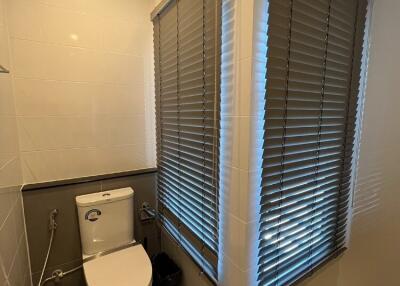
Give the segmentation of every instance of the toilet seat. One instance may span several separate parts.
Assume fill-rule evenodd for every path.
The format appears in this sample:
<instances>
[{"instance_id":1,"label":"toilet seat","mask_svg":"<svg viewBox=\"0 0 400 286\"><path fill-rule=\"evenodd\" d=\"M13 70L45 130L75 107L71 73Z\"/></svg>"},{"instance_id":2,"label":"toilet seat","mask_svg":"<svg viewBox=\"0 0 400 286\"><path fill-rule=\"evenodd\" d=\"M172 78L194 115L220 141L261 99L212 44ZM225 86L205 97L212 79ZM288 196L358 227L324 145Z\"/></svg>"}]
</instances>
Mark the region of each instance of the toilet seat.
<instances>
[{"instance_id":1,"label":"toilet seat","mask_svg":"<svg viewBox=\"0 0 400 286\"><path fill-rule=\"evenodd\" d=\"M152 282L152 268L150 260L142 245L138 244L97 258L84 263L83 267L87 284L89 286L108 286L112 285L125 286L150 286Z\"/></svg>"}]
</instances>

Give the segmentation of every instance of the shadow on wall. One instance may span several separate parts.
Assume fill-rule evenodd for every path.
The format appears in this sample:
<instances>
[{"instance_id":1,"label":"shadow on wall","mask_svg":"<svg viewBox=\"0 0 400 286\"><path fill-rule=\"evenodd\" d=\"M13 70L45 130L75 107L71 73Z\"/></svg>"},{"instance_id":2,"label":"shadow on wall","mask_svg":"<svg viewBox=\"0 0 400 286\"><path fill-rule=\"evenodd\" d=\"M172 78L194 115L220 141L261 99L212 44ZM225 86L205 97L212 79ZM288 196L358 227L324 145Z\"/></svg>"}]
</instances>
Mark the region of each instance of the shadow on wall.
<instances>
[{"instance_id":1,"label":"shadow on wall","mask_svg":"<svg viewBox=\"0 0 400 286\"><path fill-rule=\"evenodd\" d=\"M372 118L366 117L363 124L363 131L361 137L360 154L355 188L354 189L352 207L352 221L351 226L352 228L350 242L353 242L357 236L374 233L379 225L379 215L382 211L384 196L385 183L384 181L385 175L384 154L383 150L380 146L381 142L380 138L385 138L383 133L384 127L377 118L373 118L374 114L370 110L365 110L367 116L372 116ZM367 104L375 98L366 98Z\"/></svg>"},{"instance_id":2,"label":"shadow on wall","mask_svg":"<svg viewBox=\"0 0 400 286\"><path fill-rule=\"evenodd\" d=\"M373 224L377 224L376 218L376 214L380 204L380 193L383 187L383 183L382 179L383 173L382 169L376 166L376 170L372 172L367 177L363 178L359 178L357 185L354 192L353 209L353 222L357 225L357 220L362 219L368 220L369 224L363 227L368 228Z\"/></svg>"},{"instance_id":3,"label":"shadow on wall","mask_svg":"<svg viewBox=\"0 0 400 286\"><path fill-rule=\"evenodd\" d=\"M357 262L357 258L362 257L369 260L369 254L363 254L365 251L365 244L371 243L371 232L375 233L379 223L377 216L380 206L381 194L383 187L382 176L383 172L377 161L375 161L374 172L372 172L365 177L359 177L354 193L352 220L352 227L350 241L350 248L342 255L326 264L309 278L300 283L300 286L345 286L362 285L360 284L340 284L344 281L359 281L356 279L343 279L342 270L343 264L353 268L356 262L361 269L360 261ZM360 239L365 241L360 247ZM361 274L352 272L354 276Z\"/></svg>"}]
</instances>

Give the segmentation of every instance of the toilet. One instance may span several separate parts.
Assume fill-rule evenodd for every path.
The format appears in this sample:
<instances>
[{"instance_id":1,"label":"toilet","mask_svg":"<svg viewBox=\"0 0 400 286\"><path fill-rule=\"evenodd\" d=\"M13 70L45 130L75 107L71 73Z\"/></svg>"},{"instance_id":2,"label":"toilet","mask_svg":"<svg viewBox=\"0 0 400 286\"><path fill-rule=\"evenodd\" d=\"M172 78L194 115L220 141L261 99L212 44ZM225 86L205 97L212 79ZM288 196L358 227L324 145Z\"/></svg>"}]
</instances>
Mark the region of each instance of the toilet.
<instances>
[{"instance_id":1,"label":"toilet","mask_svg":"<svg viewBox=\"0 0 400 286\"><path fill-rule=\"evenodd\" d=\"M80 232L82 248L83 266L86 282L88 286L108 286L112 285L125 286L148 286L152 284L152 266L149 258L142 245L136 242L134 238L134 205L133 200L134 192L131 187L113 190L100 192L75 197L78 211Z\"/></svg>"}]
</instances>

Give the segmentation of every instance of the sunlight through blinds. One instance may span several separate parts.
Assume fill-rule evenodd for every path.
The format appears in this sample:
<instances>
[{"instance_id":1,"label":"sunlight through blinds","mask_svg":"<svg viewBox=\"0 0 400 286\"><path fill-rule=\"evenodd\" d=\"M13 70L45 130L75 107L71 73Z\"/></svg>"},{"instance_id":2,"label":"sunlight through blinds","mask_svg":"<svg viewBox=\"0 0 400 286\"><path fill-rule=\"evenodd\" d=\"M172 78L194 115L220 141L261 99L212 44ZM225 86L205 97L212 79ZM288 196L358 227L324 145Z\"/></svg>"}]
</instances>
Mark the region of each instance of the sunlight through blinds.
<instances>
[{"instance_id":1,"label":"sunlight through blinds","mask_svg":"<svg viewBox=\"0 0 400 286\"><path fill-rule=\"evenodd\" d=\"M362 50L367 0L269 0L268 43L265 107L264 144L258 270L258 285L291 285L311 273L323 263L342 252L345 247L347 216L351 186L352 159L360 76Z\"/></svg>"},{"instance_id":2,"label":"sunlight through blinds","mask_svg":"<svg viewBox=\"0 0 400 286\"><path fill-rule=\"evenodd\" d=\"M180 0L171 2L153 19L154 29L156 96L157 138L159 212L163 226L190 255L207 274L215 279L217 275L218 229L218 166L219 124L219 74L220 58L219 54L220 38L220 7L220 2L216 0Z\"/></svg>"}]
</instances>

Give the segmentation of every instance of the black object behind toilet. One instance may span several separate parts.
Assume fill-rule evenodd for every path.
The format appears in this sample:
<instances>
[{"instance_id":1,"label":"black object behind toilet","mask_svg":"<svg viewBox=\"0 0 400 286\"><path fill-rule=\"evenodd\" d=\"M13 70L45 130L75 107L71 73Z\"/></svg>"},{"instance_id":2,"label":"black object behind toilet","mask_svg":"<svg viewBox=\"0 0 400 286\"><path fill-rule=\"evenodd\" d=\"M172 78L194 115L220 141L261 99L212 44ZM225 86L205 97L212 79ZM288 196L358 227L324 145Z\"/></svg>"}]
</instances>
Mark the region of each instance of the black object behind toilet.
<instances>
[{"instance_id":1,"label":"black object behind toilet","mask_svg":"<svg viewBox=\"0 0 400 286\"><path fill-rule=\"evenodd\" d=\"M180 285L181 280L182 276L182 271L175 263L172 259L170 259L166 253L162 252L154 256L152 260L153 272L153 286L175 286Z\"/></svg>"}]
</instances>

